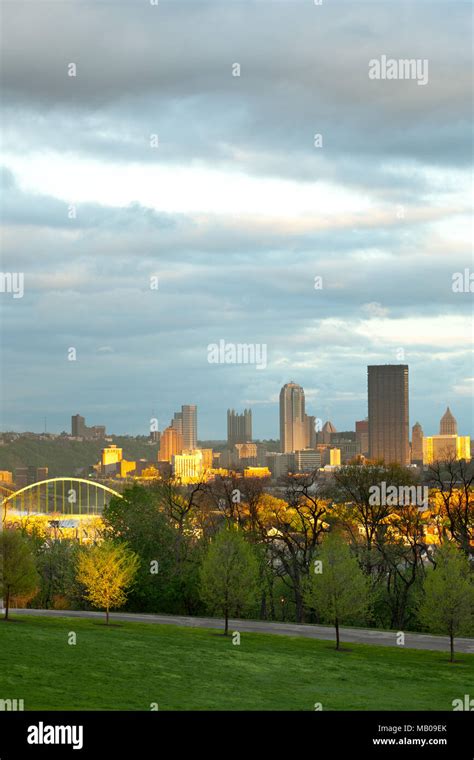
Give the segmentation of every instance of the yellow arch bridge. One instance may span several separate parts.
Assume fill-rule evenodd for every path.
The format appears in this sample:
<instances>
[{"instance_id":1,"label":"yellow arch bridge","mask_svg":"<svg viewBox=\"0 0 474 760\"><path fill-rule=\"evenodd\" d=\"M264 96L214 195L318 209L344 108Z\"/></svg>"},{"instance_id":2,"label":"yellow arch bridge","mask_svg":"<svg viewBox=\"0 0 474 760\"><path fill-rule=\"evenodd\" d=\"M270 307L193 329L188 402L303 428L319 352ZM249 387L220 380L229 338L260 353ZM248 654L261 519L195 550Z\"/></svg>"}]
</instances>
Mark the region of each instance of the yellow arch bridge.
<instances>
[{"instance_id":1,"label":"yellow arch bridge","mask_svg":"<svg viewBox=\"0 0 474 760\"><path fill-rule=\"evenodd\" d=\"M121 494L106 485L81 478L65 477L58 477L36 482L4 496L2 503L3 519L10 512L22 515L37 514L56 514L80 516L92 516L102 514L104 508L113 496L122 498Z\"/></svg>"}]
</instances>

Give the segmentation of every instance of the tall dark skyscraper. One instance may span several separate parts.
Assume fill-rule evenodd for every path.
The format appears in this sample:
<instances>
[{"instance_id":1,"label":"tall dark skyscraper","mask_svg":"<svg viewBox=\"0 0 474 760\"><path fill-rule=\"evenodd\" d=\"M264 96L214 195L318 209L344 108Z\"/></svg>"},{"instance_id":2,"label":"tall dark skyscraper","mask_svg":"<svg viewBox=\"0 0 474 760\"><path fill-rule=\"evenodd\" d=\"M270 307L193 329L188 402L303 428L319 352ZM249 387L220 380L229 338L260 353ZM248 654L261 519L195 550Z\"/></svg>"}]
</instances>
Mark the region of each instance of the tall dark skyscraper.
<instances>
[{"instance_id":1,"label":"tall dark skyscraper","mask_svg":"<svg viewBox=\"0 0 474 760\"><path fill-rule=\"evenodd\" d=\"M252 413L250 409L245 409L241 415L233 410L227 409L227 437L228 445L231 446L237 443L246 443L252 441Z\"/></svg>"},{"instance_id":2,"label":"tall dark skyscraper","mask_svg":"<svg viewBox=\"0 0 474 760\"><path fill-rule=\"evenodd\" d=\"M408 365L373 365L368 367L368 407L369 429L369 455L371 459L383 459L386 464L397 463L404 465L408 465L410 461L409 440L409 406Z\"/></svg>"}]
</instances>

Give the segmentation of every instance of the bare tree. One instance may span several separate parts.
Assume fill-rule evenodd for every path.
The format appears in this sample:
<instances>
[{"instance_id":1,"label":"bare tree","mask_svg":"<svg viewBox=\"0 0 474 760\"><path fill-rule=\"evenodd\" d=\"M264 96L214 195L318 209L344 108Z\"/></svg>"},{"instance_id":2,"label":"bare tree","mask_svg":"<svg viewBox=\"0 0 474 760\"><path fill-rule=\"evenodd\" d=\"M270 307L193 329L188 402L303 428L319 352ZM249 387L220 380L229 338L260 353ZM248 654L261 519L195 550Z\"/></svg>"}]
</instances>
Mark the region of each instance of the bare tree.
<instances>
[{"instance_id":1,"label":"bare tree","mask_svg":"<svg viewBox=\"0 0 474 760\"><path fill-rule=\"evenodd\" d=\"M446 518L447 522L447 527L452 538L468 557L472 551L472 546L474 542L474 469L465 460L456 460L454 456L441 461L433 462L429 467L427 477L431 486L437 489L443 508L442 518ZM443 532L443 519L441 523L441 531Z\"/></svg>"},{"instance_id":2,"label":"bare tree","mask_svg":"<svg viewBox=\"0 0 474 760\"><path fill-rule=\"evenodd\" d=\"M307 476L288 476L284 481L286 500L266 496L262 499L263 507L259 511L259 528L262 541L269 547L273 570L291 590L295 604L297 622L304 622L304 586L309 573L316 548L323 533L326 529L325 520L327 516L327 501L317 488L316 475Z\"/></svg>"}]
</instances>

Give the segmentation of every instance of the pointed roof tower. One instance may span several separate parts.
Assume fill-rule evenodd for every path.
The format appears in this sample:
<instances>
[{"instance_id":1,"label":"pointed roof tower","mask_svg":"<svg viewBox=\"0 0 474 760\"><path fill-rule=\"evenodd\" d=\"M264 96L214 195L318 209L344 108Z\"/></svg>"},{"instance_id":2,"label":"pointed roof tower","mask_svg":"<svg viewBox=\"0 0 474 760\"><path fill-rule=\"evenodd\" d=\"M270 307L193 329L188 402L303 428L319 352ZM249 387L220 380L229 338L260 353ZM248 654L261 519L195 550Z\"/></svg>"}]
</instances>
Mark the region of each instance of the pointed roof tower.
<instances>
[{"instance_id":1,"label":"pointed roof tower","mask_svg":"<svg viewBox=\"0 0 474 760\"><path fill-rule=\"evenodd\" d=\"M456 419L451 412L448 406L445 412L440 421L440 435L457 435L457 423Z\"/></svg>"}]
</instances>

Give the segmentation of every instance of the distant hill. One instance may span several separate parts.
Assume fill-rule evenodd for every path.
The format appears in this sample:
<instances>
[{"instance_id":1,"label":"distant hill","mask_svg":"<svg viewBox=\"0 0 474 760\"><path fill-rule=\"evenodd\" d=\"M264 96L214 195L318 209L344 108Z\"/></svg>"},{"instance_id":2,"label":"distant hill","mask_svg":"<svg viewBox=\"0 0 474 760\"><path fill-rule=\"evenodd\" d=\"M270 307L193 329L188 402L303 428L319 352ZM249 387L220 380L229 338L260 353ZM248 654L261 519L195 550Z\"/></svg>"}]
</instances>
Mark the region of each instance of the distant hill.
<instances>
[{"instance_id":1,"label":"distant hill","mask_svg":"<svg viewBox=\"0 0 474 760\"><path fill-rule=\"evenodd\" d=\"M111 443L103 441L74 441L66 439L46 440L37 440L25 437L21 437L13 442L0 446L0 470L8 470L14 472L16 468L29 466L42 467L47 466L51 477L76 475L79 469L93 465L99 461L102 448ZM151 445L146 443L146 439L136 439L127 437L113 436L113 443L123 449L123 457L128 460L146 459L156 461L158 449L156 444Z\"/></svg>"}]
</instances>

